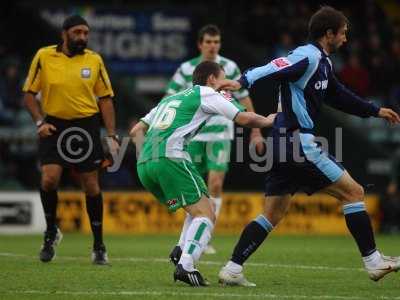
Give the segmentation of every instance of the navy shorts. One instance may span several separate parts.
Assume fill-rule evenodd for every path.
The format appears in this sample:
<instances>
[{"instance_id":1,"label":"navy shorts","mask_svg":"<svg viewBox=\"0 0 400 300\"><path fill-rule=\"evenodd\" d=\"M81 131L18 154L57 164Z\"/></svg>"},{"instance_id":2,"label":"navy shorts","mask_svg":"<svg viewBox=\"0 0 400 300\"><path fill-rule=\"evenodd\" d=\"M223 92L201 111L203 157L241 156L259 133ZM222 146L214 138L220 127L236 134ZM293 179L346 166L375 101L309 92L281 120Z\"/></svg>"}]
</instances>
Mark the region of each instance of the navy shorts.
<instances>
[{"instance_id":1,"label":"navy shorts","mask_svg":"<svg viewBox=\"0 0 400 300\"><path fill-rule=\"evenodd\" d=\"M269 196L289 194L293 194L298 191L302 191L310 195L330 185L338 180L344 174L344 168L335 158L324 151L319 144L315 142L315 136L311 133L293 132L279 133L275 128L271 134L272 141L273 155L268 157L273 160L272 167L266 174L265 196ZM286 149L281 148L285 145Z\"/></svg>"}]
</instances>

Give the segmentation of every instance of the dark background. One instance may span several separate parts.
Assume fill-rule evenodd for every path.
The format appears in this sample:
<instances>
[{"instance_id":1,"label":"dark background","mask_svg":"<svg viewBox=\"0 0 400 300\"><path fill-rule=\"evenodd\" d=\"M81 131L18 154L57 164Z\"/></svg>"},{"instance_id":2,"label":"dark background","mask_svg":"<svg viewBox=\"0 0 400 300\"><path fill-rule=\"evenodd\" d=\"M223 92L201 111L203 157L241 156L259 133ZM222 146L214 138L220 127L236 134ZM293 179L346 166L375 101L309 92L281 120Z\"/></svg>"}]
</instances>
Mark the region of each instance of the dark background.
<instances>
[{"instance_id":1,"label":"dark background","mask_svg":"<svg viewBox=\"0 0 400 300\"><path fill-rule=\"evenodd\" d=\"M131 14L145 19L158 11L168 16L183 16L190 24L190 29L184 32L186 55L180 59L137 58L128 62L102 54L109 72L116 96L115 100L119 133L126 136L129 127L159 101L163 94L163 85L172 75L174 70L182 61L198 55L196 44L197 30L206 23L216 23L222 30L222 55L236 61L242 70L267 63L271 59L284 55L290 50L307 41L307 23L310 16L323 2L343 11L351 22L348 43L332 57L338 77L348 86L362 96L377 103L399 109L400 82L398 74L400 67L400 6L398 1L296 1L216 1L200 3L195 1L14 1L0 4L0 129L0 189L9 190L36 189L40 177L36 154L36 137L33 124L21 105L21 87L31 60L38 48L59 42L60 29L43 18L43 10L87 13L88 9L104 13ZM342 144L344 165L361 184L368 187L368 191L383 192L388 182L400 139L398 127L390 127L380 120L365 120L324 109L319 121L317 134L328 138L333 155L336 126L342 128L343 136ZM233 146L231 169L226 180L226 190L263 190L264 174L251 171L249 165L252 161L248 155L248 130L244 131L245 163L235 162L236 150ZM141 189L136 173L134 148L130 144L122 168L116 173L103 173L102 184L106 189ZM264 114L275 112L277 103L277 87L275 83L261 80L252 87L251 96L258 112ZM76 173L66 170L63 180L64 188L77 189ZM125 62L143 66L142 71L122 70ZM166 31L159 34L163 37L174 32ZM136 46L140 47L140 39Z\"/></svg>"}]
</instances>

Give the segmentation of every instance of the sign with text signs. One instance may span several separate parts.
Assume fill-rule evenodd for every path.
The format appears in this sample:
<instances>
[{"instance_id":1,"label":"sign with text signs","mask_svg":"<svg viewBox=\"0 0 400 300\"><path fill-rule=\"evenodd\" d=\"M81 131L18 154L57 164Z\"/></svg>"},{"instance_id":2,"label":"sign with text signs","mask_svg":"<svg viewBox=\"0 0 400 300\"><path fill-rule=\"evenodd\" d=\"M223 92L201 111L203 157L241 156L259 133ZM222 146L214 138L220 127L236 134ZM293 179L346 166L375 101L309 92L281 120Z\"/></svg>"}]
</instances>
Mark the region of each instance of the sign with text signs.
<instances>
[{"instance_id":1,"label":"sign with text signs","mask_svg":"<svg viewBox=\"0 0 400 300\"><path fill-rule=\"evenodd\" d=\"M168 10L139 10L111 9L94 6L72 6L66 9L41 9L40 16L56 28L61 28L62 21L68 16L77 12L86 19L90 27L89 48L101 54L110 70L130 74L172 74L182 61L188 58L190 37L193 31L192 26L192 17L188 11L181 12Z\"/></svg>"},{"instance_id":2,"label":"sign with text signs","mask_svg":"<svg viewBox=\"0 0 400 300\"><path fill-rule=\"evenodd\" d=\"M163 206L158 203L150 193L144 192L105 192L104 197L104 233L179 233L186 213L181 209L175 213L171 213ZM322 195L309 196L298 194L292 200L288 214L275 230L278 234L344 234L348 233L340 204L333 197ZM222 209L215 229L216 233L233 234L239 234L246 225L262 211L264 197L263 193L224 193ZM58 214L60 227L64 231L78 231L90 233L90 226L86 212L84 194L71 192L62 192L59 197ZM379 201L377 196L368 195L365 200L374 228L378 230L379 222Z\"/></svg>"}]
</instances>

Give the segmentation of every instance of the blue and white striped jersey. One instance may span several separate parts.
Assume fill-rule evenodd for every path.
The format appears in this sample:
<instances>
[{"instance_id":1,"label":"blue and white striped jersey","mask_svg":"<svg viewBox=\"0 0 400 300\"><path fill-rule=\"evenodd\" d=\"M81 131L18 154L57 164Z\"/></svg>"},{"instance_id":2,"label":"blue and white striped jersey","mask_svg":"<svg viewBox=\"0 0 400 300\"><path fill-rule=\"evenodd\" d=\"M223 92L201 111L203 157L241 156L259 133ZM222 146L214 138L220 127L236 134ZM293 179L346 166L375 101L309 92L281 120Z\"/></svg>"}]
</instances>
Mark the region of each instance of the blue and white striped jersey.
<instances>
[{"instance_id":1,"label":"blue and white striped jersey","mask_svg":"<svg viewBox=\"0 0 400 300\"><path fill-rule=\"evenodd\" d=\"M318 44L306 44L308 45L298 47L287 56L278 58L263 66L251 69L245 72L242 76L239 81L244 88L249 88L257 80L261 78L269 78L280 82L280 87L279 100L281 104L282 110L277 116L275 120L274 128L285 128L290 131L291 130L301 129L309 131L313 130L316 118L319 114L322 103L326 103L330 106L347 113L363 117L377 116L380 108L374 104L363 99L356 95L348 89L336 79L331 62L329 58Z\"/></svg>"}]
</instances>

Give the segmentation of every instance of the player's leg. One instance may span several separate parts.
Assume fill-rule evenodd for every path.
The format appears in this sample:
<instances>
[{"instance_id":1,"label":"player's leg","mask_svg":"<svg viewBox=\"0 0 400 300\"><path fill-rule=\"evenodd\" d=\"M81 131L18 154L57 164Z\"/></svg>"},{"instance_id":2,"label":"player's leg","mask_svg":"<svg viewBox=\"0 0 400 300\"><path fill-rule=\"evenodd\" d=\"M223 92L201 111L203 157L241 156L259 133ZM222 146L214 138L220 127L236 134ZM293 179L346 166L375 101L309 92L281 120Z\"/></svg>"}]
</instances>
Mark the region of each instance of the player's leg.
<instances>
[{"instance_id":1,"label":"player's leg","mask_svg":"<svg viewBox=\"0 0 400 300\"><path fill-rule=\"evenodd\" d=\"M206 147L206 142L197 141L193 141L189 143L187 150L191 157L192 163L196 169L200 174L205 176L207 172L207 167L206 163L207 163L205 147ZM185 240L187 229L188 229L193 218L187 213L183 224L178 243L169 254L169 257L172 263L176 265L180 258Z\"/></svg>"},{"instance_id":2,"label":"player's leg","mask_svg":"<svg viewBox=\"0 0 400 300\"><path fill-rule=\"evenodd\" d=\"M206 166L208 174L208 186L210 197L215 208L215 213L218 220L218 218L222 204L222 195L225 175L229 169L229 165L231 149L231 140L222 140L220 141L207 142L205 152L206 150L206 157L207 161Z\"/></svg>"},{"instance_id":3,"label":"player's leg","mask_svg":"<svg viewBox=\"0 0 400 300\"><path fill-rule=\"evenodd\" d=\"M204 285L208 285L207 281L204 280L196 268L196 264L204 250L210 241L215 221L215 216L214 211L208 198L204 194L196 203L184 207L185 211L192 217L192 221L187 229L185 241L180 259L179 260L174 276L175 280L180 280L195 286Z\"/></svg>"},{"instance_id":4,"label":"player's leg","mask_svg":"<svg viewBox=\"0 0 400 300\"><path fill-rule=\"evenodd\" d=\"M210 199L214 209L217 220L220 213L220 212L222 204L222 198L223 186L226 172L217 170L210 169L210 170L208 174L207 183L210 195Z\"/></svg>"},{"instance_id":5,"label":"player's leg","mask_svg":"<svg viewBox=\"0 0 400 300\"><path fill-rule=\"evenodd\" d=\"M230 155L231 149L231 140L222 140L220 141L214 141L206 143L205 152L206 166L208 175L207 183L211 201L215 211L216 219L218 219L221 209L223 201L222 196L225 175L229 168ZM216 250L210 243L206 248L204 253L209 254L215 254Z\"/></svg>"},{"instance_id":6,"label":"player's leg","mask_svg":"<svg viewBox=\"0 0 400 300\"><path fill-rule=\"evenodd\" d=\"M49 262L54 258L55 254L54 247L62 240L62 235L58 228L56 223L57 213L58 196L57 191L62 173L63 169L61 165L55 164L46 164L41 167L42 178L41 176L40 196L44 212L47 227L44 236L44 241L40 253L40 260L43 262Z\"/></svg>"},{"instance_id":7,"label":"player's leg","mask_svg":"<svg viewBox=\"0 0 400 300\"><path fill-rule=\"evenodd\" d=\"M169 256L170 261L175 265L177 265L182 254L182 250L184 247L186 236L187 231L193 219L193 217L188 213L186 213L185 219L183 224L178 243L173 249L170 253Z\"/></svg>"},{"instance_id":8,"label":"player's leg","mask_svg":"<svg viewBox=\"0 0 400 300\"><path fill-rule=\"evenodd\" d=\"M236 285L252 287L256 285L246 280L242 272L243 270L243 265L264 241L273 229L283 218L286 214L289 207L291 196L290 194L283 194L285 195L271 196L266 196L263 213L258 216L244 228L238 241L234 249L230 260L221 270L219 274L219 283L226 285Z\"/></svg>"},{"instance_id":9,"label":"player's leg","mask_svg":"<svg viewBox=\"0 0 400 300\"><path fill-rule=\"evenodd\" d=\"M82 136L82 140L79 144L80 155L89 155L86 157L76 157L77 161L71 165L79 172L82 189L86 197L86 210L88 215L93 236L92 263L102 265L108 264L108 258L105 246L103 240L103 197L100 189L98 171L100 169L102 161L105 159L103 148L100 136L100 129L101 127L99 115L94 115L89 117L76 120L69 124L69 128L76 127L87 134Z\"/></svg>"},{"instance_id":10,"label":"player's leg","mask_svg":"<svg viewBox=\"0 0 400 300\"><path fill-rule=\"evenodd\" d=\"M364 190L350 175L346 170L338 180L321 191L324 192L335 197L343 203L343 211L348 228L356 242L362 257L366 269L371 279L376 281L380 279L388 273L399 270L400 268L400 257L388 257L383 255L377 250L375 242L374 235L370 219L366 210L364 200Z\"/></svg>"},{"instance_id":11,"label":"player's leg","mask_svg":"<svg viewBox=\"0 0 400 300\"><path fill-rule=\"evenodd\" d=\"M80 176L82 188L86 196L86 208L90 223L93 236L93 244L92 259L93 263L101 265L108 264L108 258L105 246L103 240L103 199L99 184L98 173L97 169L92 171L84 172L80 172Z\"/></svg>"},{"instance_id":12,"label":"player's leg","mask_svg":"<svg viewBox=\"0 0 400 300\"><path fill-rule=\"evenodd\" d=\"M160 159L160 162L157 175L168 206L170 210L174 211L179 208L184 208L189 215L193 218L186 231L182 254L178 262L174 275L174 279L182 281L194 286L207 285L207 283L196 268L196 263L207 244L211 236L213 230L215 219L215 215L211 204L207 196L207 188L203 179L195 168L190 162L183 160Z\"/></svg>"}]
</instances>

